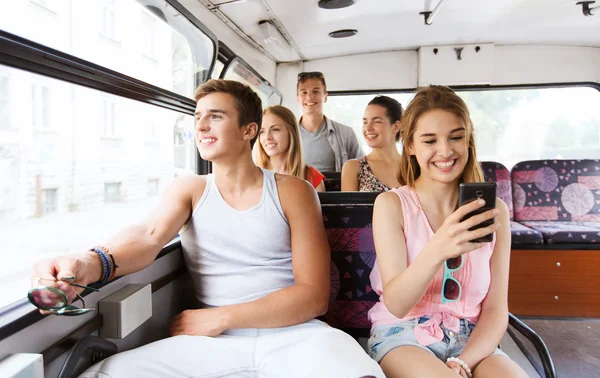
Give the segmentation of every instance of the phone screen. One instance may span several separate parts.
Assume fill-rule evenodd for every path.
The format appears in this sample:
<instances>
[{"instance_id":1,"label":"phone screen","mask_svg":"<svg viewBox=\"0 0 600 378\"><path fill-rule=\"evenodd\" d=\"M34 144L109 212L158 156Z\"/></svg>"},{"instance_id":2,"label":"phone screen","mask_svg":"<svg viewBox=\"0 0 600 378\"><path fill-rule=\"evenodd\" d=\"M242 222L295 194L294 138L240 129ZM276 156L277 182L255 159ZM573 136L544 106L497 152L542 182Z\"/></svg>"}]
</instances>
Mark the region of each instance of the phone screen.
<instances>
[{"instance_id":1,"label":"phone screen","mask_svg":"<svg viewBox=\"0 0 600 378\"><path fill-rule=\"evenodd\" d=\"M487 182L485 183L461 183L459 193L459 206L466 204L479 199L482 199L486 202L484 206L466 215L461 221L461 222L475 215L483 213L496 207L496 182ZM469 229L470 231L489 226L495 222L491 219L482 222ZM493 239L493 234L492 233L470 241L471 242L491 242Z\"/></svg>"}]
</instances>

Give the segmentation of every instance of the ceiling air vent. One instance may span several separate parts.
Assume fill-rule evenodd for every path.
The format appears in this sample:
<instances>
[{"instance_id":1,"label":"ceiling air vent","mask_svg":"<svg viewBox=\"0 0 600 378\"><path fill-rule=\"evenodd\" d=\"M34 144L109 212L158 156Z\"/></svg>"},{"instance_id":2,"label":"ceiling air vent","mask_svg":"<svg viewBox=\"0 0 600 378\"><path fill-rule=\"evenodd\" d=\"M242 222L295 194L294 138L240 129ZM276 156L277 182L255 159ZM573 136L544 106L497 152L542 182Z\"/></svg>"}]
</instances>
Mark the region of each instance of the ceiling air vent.
<instances>
[{"instance_id":1,"label":"ceiling air vent","mask_svg":"<svg viewBox=\"0 0 600 378\"><path fill-rule=\"evenodd\" d=\"M319 8L326 9L339 9L343 8L348 7L354 4L356 2L353 0L320 0L318 4Z\"/></svg>"},{"instance_id":2,"label":"ceiling air vent","mask_svg":"<svg viewBox=\"0 0 600 378\"><path fill-rule=\"evenodd\" d=\"M329 33L329 36L333 38L344 38L353 36L358 33L356 29L342 29L344 30L339 30Z\"/></svg>"}]
</instances>

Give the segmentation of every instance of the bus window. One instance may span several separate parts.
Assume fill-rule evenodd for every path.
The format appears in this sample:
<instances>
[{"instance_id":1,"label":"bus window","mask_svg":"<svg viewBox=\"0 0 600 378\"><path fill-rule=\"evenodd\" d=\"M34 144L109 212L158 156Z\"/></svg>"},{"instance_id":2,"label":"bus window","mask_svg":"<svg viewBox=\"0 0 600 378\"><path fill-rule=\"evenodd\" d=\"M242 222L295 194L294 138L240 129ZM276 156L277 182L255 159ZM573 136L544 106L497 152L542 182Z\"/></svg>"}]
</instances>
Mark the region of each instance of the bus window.
<instances>
[{"instance_id":1,"label":"bus window","mask_svg":"<svg viewBox=\"0 0 600 378\"><path fill-rule=\"evenodd\" d=\"M81 2L72 1L18 1L13 3L10 12L0 12L0 28L8 32L102 66L184 96L192 98L196 87L206 79L215 51L214 42L169 4L163 0L144 1L146 7L134 0L97 0ZM187 78L200 72L196 82Z\"/></svg>"},{"instance_id":2,"label":"bus window","mask_svg":"<svg viewBox=\"0 0 600 378\"><path fill-rule=\"evenodd\" d=\"M474 125L479 161L496 161L502 163L509 169L519 161L545 159L600 159L600 91L590 87L562 87L560 88L547 88L465 91L458 92L468 105Z\"/></svg>"},{"instance_id":3,"label":"bus window","mask_svg":"<svg viewBox=\"0 0 600 378\"><path fill-rule=\"evenodd\" d=\"M275 90L273 92L267 100L267 104L265 106L281 105L283 99L281 94L279 91Z\"/></svg>"},{"instance_id":4,"label":"bus window","mask_svg":"<svg viewBox=\"0 0 600 378\"><path fill-rule=\"evenodd\" d=\"M211 79L219 79L222 72L224 68L224 64L219 60L218 59L215 63L215 65L213 70L211 73Z\"/></svg>"},{"instance_id":5,"label":"bus window","mask_svg":"<svg viewBox=\"0 0 600 378\"><path fill-rule=\"evenodd\" d=\"M368 154L371 150L368 146L362 134L362 121L365 110L368 104L377 94L345 95L336 95L333 93L328 95L327 101L324 105L324 114L331 119L351 127L356 134L358 140L364 152ZM409 102L415 95L411 93L385 93L385 95L393 98L399 101L404 110ZM398 142L398 148L402 145Z\"/></svg>"},{"instance_id":6,"label":"bus window","mask_svg":"<svg viewBox=\"0 0 600 378\"><path fill-rule=\"evenodd\" d=\"M177 176L195 173L196 152L193 134L194 123L193 116L4 66L0 67L0 244L11 257L10 263L0 266L0 308L24 298L27 292L34 262L62 254L84 251L100 241L105 240L123 227L140 220L154 208L167 185Z\"/></svg>"},{"instance_id":7,"label":"bus window","mask_svg":"<svg viewBox=\"0 0 600 378\"><path fill-rule=\"evenodd\" d=\"M241 60L235 59L228 66L224 76L224 79L239 81L251 87L260 97L264 108L271 105L279 105L281 102L281 96L271 98L275 91L276 90L250 69L243 64Z\"/></svg>"},{"instance_id":8,"label":"bus window","mask_svg":"<svg viewBox=\"0 0 600 378\"><path fill-rule=\"evenodd\" d=\"M474 125L478 156L479 161L494 161L499 162L510 168L519 161L545 159L600 159L600 91L590 87L561 87L559 88L497 89L456 92L467 102ZM337 95L331 93L324 107L324 113L333 119L353 128L366 154L370 151L362 135L362 117L367 104L377 94L345 95ZM406 108L413 95L408 93L385 93L397 100Z\"/></svg>"}]
</instances>

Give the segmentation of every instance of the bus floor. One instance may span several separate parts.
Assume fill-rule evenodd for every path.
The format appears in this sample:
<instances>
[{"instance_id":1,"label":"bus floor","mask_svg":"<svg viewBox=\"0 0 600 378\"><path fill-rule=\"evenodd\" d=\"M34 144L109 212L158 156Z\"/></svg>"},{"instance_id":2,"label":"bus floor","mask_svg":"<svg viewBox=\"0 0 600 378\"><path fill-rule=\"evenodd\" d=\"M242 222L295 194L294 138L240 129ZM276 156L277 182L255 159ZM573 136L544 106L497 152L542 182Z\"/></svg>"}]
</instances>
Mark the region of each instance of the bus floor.
<instances>
[{"instance_id":1,"label":"bus floor","mask_svg":"<svg viewBox=\"0 0 600 378\"><path fill-rule=\"evenodd\" d=\"M519 316L519 318L541 336L548 348L555 364L558 377L591 378L600 376L600 318L556 318Z\"/></svg>"}]
</instances>

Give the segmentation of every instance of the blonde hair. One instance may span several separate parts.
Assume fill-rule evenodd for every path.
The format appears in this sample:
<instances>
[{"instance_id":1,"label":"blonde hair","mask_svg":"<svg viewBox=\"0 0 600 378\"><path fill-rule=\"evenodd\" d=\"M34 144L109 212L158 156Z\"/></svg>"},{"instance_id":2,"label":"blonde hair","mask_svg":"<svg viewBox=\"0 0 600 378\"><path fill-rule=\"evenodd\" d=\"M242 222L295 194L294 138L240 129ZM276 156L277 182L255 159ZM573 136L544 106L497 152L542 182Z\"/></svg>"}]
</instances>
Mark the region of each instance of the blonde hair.
<instances>
[{"instance_id":1,"label":"blonde hair","mask_svg":"<svg viewBox=\"0 0 600 378\"><path fill-rule=\"evenodd\" d=\"M289 143L286 160L286 170L288 174L304 179L309 179L310 171L303 161L302 148L298 123L292 111L285 107L277 105L268 107L263 111L263 115L270 114L274 115L281 119L289 135ZM270 158L265 151L261 143L257 143L258 153L256 164L260 167L267 169L272 169Z\"/></svg>"},{"instance_id":2,"label":"blonde hair","mask_svg":"<svg viewBox=\"0 0 600 378\"><path fill-rule=\"evenodd\" d=\"M442 86L432 85L419 90L404 112L401 123L401 137L403 148L398 177L398 181L403 185L414 186L415 181L420 175L420 169L416 157L409 154L409 147L413 142L414 135L419 118L425 113L431 110L439 109L454 113L462 122L466 129L466 138L468 145L468 159L459 182L481 182L485 180L476 156L473 124L466 103L453 91L450 88Z\"/></svg>"}]
</instances>

